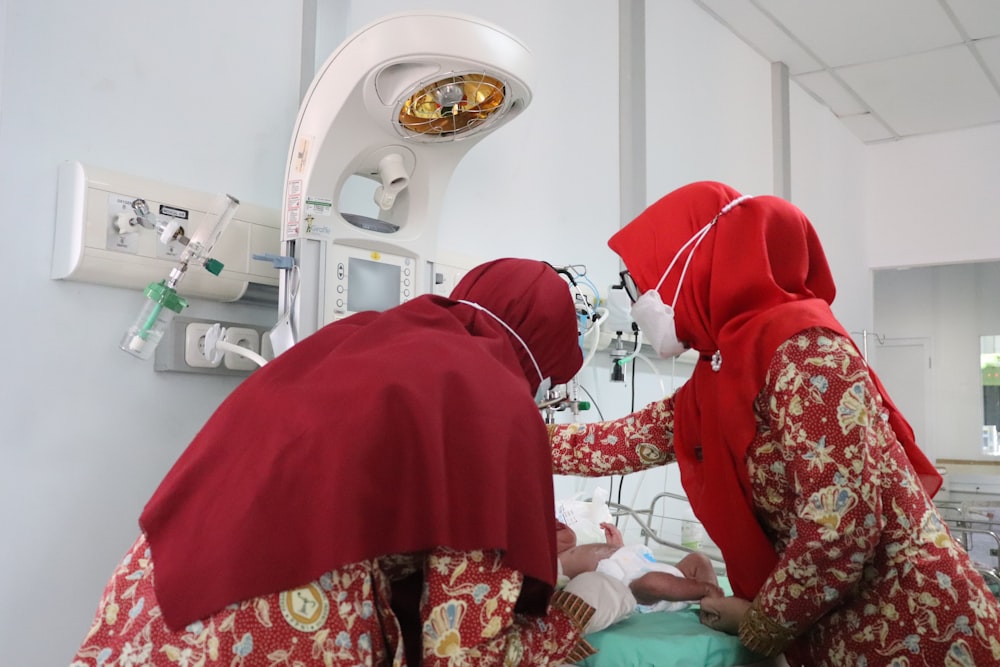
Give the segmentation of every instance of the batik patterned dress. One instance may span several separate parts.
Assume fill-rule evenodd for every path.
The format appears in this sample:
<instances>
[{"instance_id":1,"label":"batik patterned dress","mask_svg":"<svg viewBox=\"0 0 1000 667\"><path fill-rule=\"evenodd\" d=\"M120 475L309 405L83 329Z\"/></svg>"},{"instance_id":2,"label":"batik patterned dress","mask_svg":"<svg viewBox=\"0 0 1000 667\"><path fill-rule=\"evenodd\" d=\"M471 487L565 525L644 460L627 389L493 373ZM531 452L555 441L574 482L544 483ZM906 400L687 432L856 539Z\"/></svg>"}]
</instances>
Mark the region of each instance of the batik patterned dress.
<instances>
[{"instance_id":1,"label":"batik patterned dress","mask_svg":"<svg viewBox=\"0 0 1000 667\"><path fill-rule=\"evenodd\" d=\"M953 539L920 484L884 416L881 398L871 381L865 363L851 342L822 329L810 329L790 339L777 349L754 407L758 432L746 455L755 515L774 545L780 561L757 595L760 611L800 636L785 650L790 663L818 667L959 667L1000 665L1000 607L963 550ZM612 423L551 426L556 473L584 475L619 474L673 461L673 401L669 397Z\"/></svg>"},{"instance_id":2,"label":"batik patterned dress","mask_svg":"<svg viewBox=\"0 0 1000 667\"><path fill-rule=\"evenodd\" d=\"M587 615L574 617L553 605L545 617L531 617L513 613L524 577L503 565L497 552L436 550L426 553L387 557L343 567L297 589L240 602L174 632L164 624L153 589L154 567L145 538L140 537L119 565L105 591L92 626L70 667L139 667L147 665L169 667L211 667L402 666L407 665L401 630L390 606L391 583L423 568L426 594L421 603L424 654L421 664L434 667L477 665L558 665L593 652L585 642L578 642L580 622L585 626Z\"/></svg>"}]
</instances>

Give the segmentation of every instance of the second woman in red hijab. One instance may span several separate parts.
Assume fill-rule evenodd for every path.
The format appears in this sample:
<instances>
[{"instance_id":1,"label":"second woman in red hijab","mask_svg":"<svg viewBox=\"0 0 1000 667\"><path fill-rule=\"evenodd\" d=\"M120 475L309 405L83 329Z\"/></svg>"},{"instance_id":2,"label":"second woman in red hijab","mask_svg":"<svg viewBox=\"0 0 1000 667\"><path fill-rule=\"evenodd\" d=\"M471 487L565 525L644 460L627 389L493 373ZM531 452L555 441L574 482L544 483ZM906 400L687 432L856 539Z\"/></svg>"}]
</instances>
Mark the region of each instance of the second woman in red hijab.
<instances>
[{"instance_id":1,"label":"second woman in red hijab","mask_svg":"<svg viewBox=\"0 0 1000 667\"><path fill-rule=\"evenodd\" d=\"M587 475L619 474L676 461L692 508L722 552L735 596L701 600L703 623L739 635L745 646L763 655L784 654L792 666L984 666L1000 664L1000 606L962 548L952 538L931 500L942 480L914 442L913 433L830 308L836 290L821 244L809 220L794 205L773 196L747 197L721 183L699 181L666 195L612 237L608 244L625 262L635 321L652 347L665 359L691 347L701 355L691 379L674 394L620 419L602 423L549 426L556 473Z\"/></svg>"}]
</instances>

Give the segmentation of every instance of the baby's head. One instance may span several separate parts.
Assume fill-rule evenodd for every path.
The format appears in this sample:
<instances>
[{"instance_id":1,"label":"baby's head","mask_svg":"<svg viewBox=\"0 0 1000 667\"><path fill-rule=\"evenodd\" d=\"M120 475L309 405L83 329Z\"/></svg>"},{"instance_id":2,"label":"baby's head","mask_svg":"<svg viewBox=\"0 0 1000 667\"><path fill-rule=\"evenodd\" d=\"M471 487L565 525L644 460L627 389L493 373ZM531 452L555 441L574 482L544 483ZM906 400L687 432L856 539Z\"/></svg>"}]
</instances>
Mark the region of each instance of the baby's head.
<instances>
[{"instance_id":1,"label":"baby's head","mask_svg":"<svg viewBox=\"0 0 1000 667\"><path fill-rule=\"evenodd\" d=\"M562 573L567 577L571 578L583 572L596 571L598 562L612 556L620 547L602 543L591 543L577 546L567 549L558 555Z\"/></svg>"}]
</instances>

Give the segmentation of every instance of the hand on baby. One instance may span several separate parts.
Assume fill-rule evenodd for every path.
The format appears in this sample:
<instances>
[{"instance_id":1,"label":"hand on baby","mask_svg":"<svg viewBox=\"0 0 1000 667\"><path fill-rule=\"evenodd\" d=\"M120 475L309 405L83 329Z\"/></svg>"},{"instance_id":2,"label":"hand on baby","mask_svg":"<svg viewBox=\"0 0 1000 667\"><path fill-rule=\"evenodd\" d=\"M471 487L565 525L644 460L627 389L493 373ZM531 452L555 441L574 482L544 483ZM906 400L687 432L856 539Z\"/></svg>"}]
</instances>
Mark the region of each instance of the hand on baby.
<instances>
[{"instance_id":1,"label":"hand on baby","mask_svg":"<svg viewBox=\"0 0 1000 667\"><path fill-rule=\"evenodd\" d=\"M734 635L738 634L740 622L751 606L751 602L739 597L710 597L701 599L699 616L701 623L711 628Z\"/></svg>"},{"instance_id":2,"label":"hand on baby","mask_svg":"<svg viewBox=\"0 0 1000 667\"><path fill-rule=\"evenodd\" d=\"M710 583L706 583L706 592L703 598L718 598L725 597L725 593L723 589L719 586L715 584Z\"/></svg>"}]
</instances>

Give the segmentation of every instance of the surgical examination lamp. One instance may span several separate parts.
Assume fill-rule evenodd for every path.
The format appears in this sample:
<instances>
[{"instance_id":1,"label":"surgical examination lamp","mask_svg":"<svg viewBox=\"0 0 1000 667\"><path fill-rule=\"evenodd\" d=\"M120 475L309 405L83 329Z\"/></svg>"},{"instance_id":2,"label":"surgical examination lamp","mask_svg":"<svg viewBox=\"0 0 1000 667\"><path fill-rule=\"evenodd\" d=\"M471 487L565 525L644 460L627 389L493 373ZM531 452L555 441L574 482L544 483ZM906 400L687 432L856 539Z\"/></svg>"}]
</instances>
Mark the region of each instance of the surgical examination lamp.
<instances>
[{"instance_id":1,"label":"surgical examination lamp","mask_svg":"<svg viewBox=\"0 0 1000 667\"><path fill-rule=\"evenodd\" d=\"M293 258L296 271L282 271L279 293L279 321L286 328L279 337L285 348L328 323L361 310L382 310L435 289L436 231L447 185L460 160L481 139L522 112L530 102L531 55L523 44L497 26L473 17L436 12L412 12L386 16L357 31L338 47L319 70L304 97L296 120L287 163L282 207L282 255ZM375 185L373 213L346 211L345 182L357 175Z\"/></svg>"}]
</instances>

